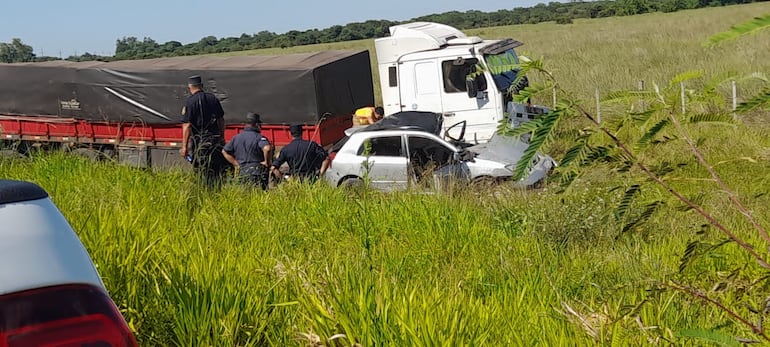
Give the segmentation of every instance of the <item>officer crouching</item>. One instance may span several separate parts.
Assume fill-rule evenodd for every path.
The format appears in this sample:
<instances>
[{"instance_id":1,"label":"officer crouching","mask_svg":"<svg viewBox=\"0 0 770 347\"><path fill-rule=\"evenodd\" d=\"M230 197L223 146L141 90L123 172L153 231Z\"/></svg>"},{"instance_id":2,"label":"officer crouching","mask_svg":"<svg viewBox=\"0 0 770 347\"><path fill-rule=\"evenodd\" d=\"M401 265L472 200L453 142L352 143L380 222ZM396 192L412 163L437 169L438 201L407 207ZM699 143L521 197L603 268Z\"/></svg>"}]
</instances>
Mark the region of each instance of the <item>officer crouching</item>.
<instances>
[{"instance_id":1,"label":"officer crouching","mask_svg":"<svg viewBox=\"0 0 770 347\"><path fill-rule=\"evenodd\" d=\"M248 113L246 117L247 124L243 131L232 138L225 146L222 152L226 160L234 166L235 170L235 174L242 183L259 186L264 190L268 188L269 174L269 169L271 165L271 152L272 148L268 139L261 134L261 123L260 115L255 113Z\"/></svg>"}]
</instances>

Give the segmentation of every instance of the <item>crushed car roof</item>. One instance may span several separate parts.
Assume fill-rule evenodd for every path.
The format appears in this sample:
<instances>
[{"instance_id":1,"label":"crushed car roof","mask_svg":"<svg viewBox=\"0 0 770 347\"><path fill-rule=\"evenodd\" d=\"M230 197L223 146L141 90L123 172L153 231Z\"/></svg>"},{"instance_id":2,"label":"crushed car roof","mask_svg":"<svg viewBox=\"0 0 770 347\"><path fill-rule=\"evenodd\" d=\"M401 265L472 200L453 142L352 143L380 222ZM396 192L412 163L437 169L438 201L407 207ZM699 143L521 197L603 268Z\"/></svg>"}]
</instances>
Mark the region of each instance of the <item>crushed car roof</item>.
<instances>
[{"instance_id":1,"label":"crushed car roof","mask_svg":"<svg viewBox=\"0 0 770 347\"><path fill-rule=\"evenodd\" d=\"M358 131L369 131L392 130L402 129L407 130L417 130L424 131L439 135L442 129L443 121L442 115L438 113L422 111L402 111L387 116L379 121L364 128Z\"/></svg>"}]
</instances>

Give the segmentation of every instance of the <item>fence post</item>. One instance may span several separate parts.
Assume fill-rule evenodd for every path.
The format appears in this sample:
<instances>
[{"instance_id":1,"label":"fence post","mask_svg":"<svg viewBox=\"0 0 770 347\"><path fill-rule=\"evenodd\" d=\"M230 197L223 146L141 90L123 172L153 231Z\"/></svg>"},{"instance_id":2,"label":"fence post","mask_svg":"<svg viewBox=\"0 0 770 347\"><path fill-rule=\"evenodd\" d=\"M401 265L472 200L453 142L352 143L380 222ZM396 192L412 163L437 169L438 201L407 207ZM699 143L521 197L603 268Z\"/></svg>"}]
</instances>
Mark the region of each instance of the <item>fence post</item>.
<instances>
[{"instance_id":1,"label":"fence post","mask_svg":"<svg viewBox=\"0 0 770 347\"><path fill-rule=\"evenodd\" d=\"M686 98L684 81L683 81L681 82L680 83L680 92L682 107L682 114L685 114L686 112Z\"/></svg>"},{"instance_id":2,"label":"fence post","mask_svg":"<svg viewBox=\"0 0 770 347\"><path fill-rule=\"evenodd\" d=\"M733 116L735 116L735 112L737 109L737 84L735 80L733 80L732 82L731 80L732 94L732 106Z\"/></svg>"},{"instance_id":3,"label":"fence post","mask_svg":"<svg viewBox=\"0 0 770 347\"><path fill-rule=\"evenodd\" d=\"M600 97L600 93L598 85L595 90L596 106L597 123L601 124L601 112Z\"/></svg>"},{"instance_id":4,"label":"fence post","mask_svg":"<svg viewBox=\"0 0 770 347\"><path fill-rule=\"evenodd\" d=\"M553 88L553 107L555 108L557 104L557 91L555 85Z\"/></svg>"}]
</instances>

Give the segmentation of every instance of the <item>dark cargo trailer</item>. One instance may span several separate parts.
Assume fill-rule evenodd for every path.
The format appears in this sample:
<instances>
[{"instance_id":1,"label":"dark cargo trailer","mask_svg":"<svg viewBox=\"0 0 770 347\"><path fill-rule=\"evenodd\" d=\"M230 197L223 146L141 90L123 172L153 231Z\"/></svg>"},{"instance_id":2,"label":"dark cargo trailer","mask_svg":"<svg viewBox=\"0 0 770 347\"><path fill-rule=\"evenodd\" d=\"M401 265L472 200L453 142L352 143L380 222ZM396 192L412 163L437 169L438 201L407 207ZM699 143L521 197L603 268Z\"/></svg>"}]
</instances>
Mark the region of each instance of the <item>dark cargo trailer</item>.
<instances>
[{"instance_id":1,"label":"dark cargo trailer","mask_svg":"<svg viewBox=\"0 0 770 347\"><path fill-rule=\"evenodd\" d=\"M192 75L202 75L206 91L216 94L224 106L227 128L225 137L230 138L240 130L247 112L261 113L266 135L278 146L289 142L288 124L304 123L305 137L314 139L323 145L330 145L344 136L344 130L351 126L351 115L356 108L374 104L369 51L325 51L313 53L272 56L196 56L108 62L80 62L56 61L36 63L0 64L0 137L5 140L44 141L119 147L135 156L137 145L141 164L154 165L151 153L143 150L178 148L181 137L181 109L188 94L186 86L187 78Z\"/></svg>"}]
</instances>

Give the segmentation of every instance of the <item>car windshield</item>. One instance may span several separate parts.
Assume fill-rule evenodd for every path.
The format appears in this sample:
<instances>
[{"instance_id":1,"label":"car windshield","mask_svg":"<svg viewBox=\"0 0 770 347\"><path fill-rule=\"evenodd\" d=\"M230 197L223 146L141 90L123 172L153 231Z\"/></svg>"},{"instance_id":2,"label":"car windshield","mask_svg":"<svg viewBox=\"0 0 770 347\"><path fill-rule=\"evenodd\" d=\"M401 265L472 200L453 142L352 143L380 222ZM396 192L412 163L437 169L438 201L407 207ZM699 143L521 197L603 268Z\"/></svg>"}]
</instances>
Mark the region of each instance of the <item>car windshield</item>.
<instances>
[{"instance_id":1,"label":"car windshield","mask_svg":"<svg viewBox=\"0 0 770 347\"><path fill-rule=\"evenodd\" d=\"M485 60L489 69L492 74L493 80L499 91L507 91L517 76L519 60L518 57L513 49L509 49L498 54L491 54L485 55Z\"/></svg>"}]
</instances>

